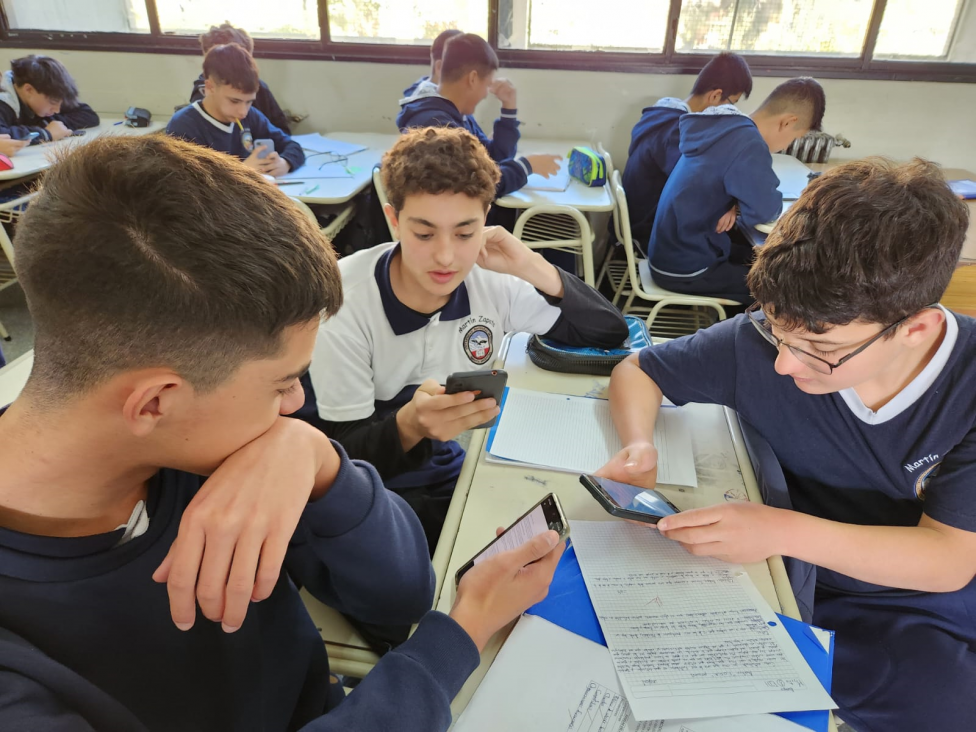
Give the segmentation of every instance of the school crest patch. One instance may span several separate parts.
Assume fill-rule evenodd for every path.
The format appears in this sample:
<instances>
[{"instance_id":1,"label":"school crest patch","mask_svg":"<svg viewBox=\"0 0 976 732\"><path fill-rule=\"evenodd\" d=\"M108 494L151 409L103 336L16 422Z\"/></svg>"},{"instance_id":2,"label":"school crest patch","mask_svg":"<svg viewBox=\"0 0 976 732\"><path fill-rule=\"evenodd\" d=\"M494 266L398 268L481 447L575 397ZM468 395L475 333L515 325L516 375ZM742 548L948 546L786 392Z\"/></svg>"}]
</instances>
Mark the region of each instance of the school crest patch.
<instances>
[{"instance_id":1,"label":"school crest patch","mask_svg":"<svg viewBox=\"0 0 976 732\"><path fill-rule=\"evenodd\" d=\"M465 334L463 338L463 346L468 357L474 364L479 365L485 364L491 358L493 351L492 335L491 330L483 325L474 325Z\"/></svg>"},{"instance_id":2,"label":"school crest patch","mask_svg":"<svg viewBox=\"0 0 976 732\"><path fill-rule=\"evenodd\" d=\"M241 133L241 139L242 145L247 152L251 153L254 149L254 145L253 136L249 128L245 127Z\"/></svg>"},{"instance_id":3,"label":"school crest patch","mask_svg":"<svg viewBox=\"0 0 976 732\"><path fill-rule=\"evenodd\" d=\"M925 500L925 491L930 480L938 474L941 463L941 461L926 469L915 481L915 491L916 497L920 500Z\"/></svg>"}]
</instances>

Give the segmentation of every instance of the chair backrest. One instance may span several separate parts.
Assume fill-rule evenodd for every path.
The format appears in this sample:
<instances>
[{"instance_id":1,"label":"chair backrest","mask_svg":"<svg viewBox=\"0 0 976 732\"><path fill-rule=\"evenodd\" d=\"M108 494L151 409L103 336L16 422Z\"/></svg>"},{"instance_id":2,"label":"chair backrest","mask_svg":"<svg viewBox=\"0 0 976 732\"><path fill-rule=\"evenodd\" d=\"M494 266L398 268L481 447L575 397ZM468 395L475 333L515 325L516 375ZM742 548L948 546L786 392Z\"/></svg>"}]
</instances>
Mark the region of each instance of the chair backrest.
<instances>
[{"instance_id":1,"label":"chair backrest","mask_svg":"<svg viewBox=\"0 0 976 732\"><path fill-rule=\"evenodd\" d=\"M605 159L606 177L609 185L614 172L613 164L611 155L606 151L602 143L597 143L596 148L597 152Z\"/></svg>"},{"instance_id":2,"label":"chair backrest","mask_svg":"<svg viewBox=\"0 0 976 732\"><path fill-rule=\"evenodd\" d=\"M379 202L391 237L391 241L397 241L397 235L385 212L385 206L389 201L386 194L381 172L380 166L376 165L373 169L372 175L374 187Z\"/></svg>"},{"instance_id":3,"label":"chair backrest","mask_svg":"<svg viewBox=\"0 0 976 732\"><path fill-rule=\"evenodd\" d=\"M618 240L623 245L626 257L628 273L632 289L638 293L644 293L639 276L638 263L632 236L629 214L629 209L620 171L614 171L611 183L611 191L615 202L614 211L614 225Z\"/></svg>"}]
</instances>

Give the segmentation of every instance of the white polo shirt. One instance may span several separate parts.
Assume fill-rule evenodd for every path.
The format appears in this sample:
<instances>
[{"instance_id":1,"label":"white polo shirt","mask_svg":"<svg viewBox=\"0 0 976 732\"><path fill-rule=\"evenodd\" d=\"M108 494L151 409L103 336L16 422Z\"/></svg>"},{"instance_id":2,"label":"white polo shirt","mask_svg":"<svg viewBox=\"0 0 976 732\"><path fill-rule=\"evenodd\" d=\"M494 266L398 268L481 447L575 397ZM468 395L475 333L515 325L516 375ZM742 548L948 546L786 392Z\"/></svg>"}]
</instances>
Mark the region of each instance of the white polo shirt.
<instances>
[{"instance_id":1,"label":"white polo shirt","mask_svg":"<svg viewBox=\"0 0 976 732\"><path fill-rule=\"evenodd\" d=\"M365 418L377 411L387 412L409 401L415 388L430 377L444 383L450 373L489 368L503 335L518 330L542 335L552 329L561 312L528 283L516 277L485 270L476 265L442 309L429 318L406 307L393 295L388 268L399 243L388 243L339 259L345 301L338 314L320 324L310 371L320 417L324 420L346 422Z\"/></svg>"}]
</instances>

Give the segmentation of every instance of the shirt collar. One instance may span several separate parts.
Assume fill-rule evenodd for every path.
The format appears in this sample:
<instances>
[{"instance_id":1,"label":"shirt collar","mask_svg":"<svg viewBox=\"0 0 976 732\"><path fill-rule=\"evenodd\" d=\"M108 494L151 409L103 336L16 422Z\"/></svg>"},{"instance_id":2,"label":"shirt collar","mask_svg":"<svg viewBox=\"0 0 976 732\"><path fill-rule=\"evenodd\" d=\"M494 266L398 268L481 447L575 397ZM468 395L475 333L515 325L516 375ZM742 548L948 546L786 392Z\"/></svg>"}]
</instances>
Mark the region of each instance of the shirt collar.
<instances>
[{"instance_id":1,"label":"shirt collar","mask_svg":"<svg viewBox=\"0 0 976 732\"><path fill-rule=\"evenodd\" d=\"M400 249L398 244L386 252L378 259L374 272L384 311L395 335L400 336L419 330L428 325L431 319L413 310L402 303L394 294L390 278L390 267L394 254ZM437 314L442 321L460 319L470 315L470 304L466 286L463 281L452 294L449 300Z\"/></svg>"},{"instance_id":2,"label":"shirt collar","mask_svg":"<svg viewBox=\"0 0 976 732\"><path fill-rule=\"evenodd\" d=\"M688 105L683 100L672 97L665 97L660 99L653 105L654 107L667 108L681 111L687 113L691 111Z\"/></svg>"},{"instance_id":3,"label":"shirt collar","mask_svg":"<svg viewBox=\"0 0 976 732\"><path fill-rule=\"evenodd\" d=\"M226 133L231 133L233 130L233 123L223 124L208 114L204 109L200 101L196 101L192 105L203 118L218 129Z\"/></svg>"}]
</instances>

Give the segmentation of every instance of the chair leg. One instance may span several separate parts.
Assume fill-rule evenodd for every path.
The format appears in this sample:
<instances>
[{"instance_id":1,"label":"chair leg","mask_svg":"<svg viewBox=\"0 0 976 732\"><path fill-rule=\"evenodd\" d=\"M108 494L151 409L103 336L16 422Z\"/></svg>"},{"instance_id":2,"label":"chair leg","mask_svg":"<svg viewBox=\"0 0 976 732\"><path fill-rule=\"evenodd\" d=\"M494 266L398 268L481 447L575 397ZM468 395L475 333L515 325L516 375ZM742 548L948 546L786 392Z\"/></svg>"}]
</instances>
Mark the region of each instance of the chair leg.
<instances>
[{"instance_id":1,"label":"chair leg","mask_svg":"<svg viewBox=\"0 0 976 732\"><path fill-rule=\"evenodd\" d=\"M10 341L11 337L8 332L3 325L2 321L0 321L0 338L5 341Z\"/></svg>"}]
</instances>

